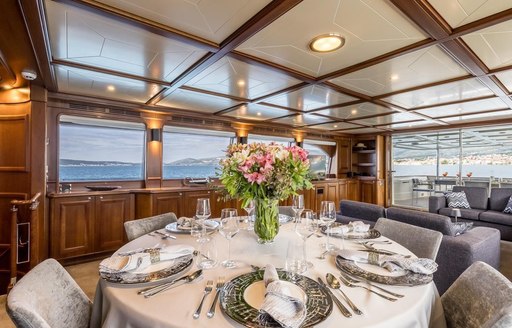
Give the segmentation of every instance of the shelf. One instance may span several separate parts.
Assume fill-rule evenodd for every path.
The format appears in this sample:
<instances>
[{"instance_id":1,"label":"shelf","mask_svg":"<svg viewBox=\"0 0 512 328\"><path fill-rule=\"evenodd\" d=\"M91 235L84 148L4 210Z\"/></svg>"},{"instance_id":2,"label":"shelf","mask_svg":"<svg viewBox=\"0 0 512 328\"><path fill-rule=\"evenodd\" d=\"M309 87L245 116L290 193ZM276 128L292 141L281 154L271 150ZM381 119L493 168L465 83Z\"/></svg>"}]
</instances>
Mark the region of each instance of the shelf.
<instances>
[{"instance_id":1,"label":"shelf","mask_svg":"<svg viewBox=\"0 0 512 328\"><path fill-rule=\"evenodd\" d=\"M375 149L369 149L367 150L353 150L353 153L355 153L368 154L375 153Z\"/></svg>"},{"instance_id":2,"label":"shelf","mask_svg":"<svg viewBox=\"0 0 512 328\"><path fill-rule=\"evenodd\" d=\"M352 165L363 167L372 167L376 165L373 163L355 163Z\"/></svg>"}]
</instances>

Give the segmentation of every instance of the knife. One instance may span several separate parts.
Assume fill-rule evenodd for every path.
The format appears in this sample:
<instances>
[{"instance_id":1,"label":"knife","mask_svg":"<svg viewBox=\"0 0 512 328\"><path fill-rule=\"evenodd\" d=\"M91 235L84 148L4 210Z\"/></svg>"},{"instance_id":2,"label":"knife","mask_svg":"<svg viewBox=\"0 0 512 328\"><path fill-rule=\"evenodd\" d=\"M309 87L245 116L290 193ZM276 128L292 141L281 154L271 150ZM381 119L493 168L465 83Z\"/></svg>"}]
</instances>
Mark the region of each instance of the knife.
<instances>
[{"instance_id":1,"label":"knife","mask_svg":"<svg viewBox=\"0 0 512 328\"><path fill-rule=\"evenodd\" d=\"M163 284L139 290L136 294L142 295L146 298L153 296L168 289L182 285L186 283L190 283L202 275L202 270L198 270L190 274Z\"/></svg>"},{"instance_id":2,"label":"knife","mask_svg":"<svg viewBox=\"0 0 512 328\"><path fill-rule=\"evenodd\" d=\"M318 282L324 291L326 291L331 297L334 302L338 307L342 314L346 317L352 317L352 315L349 311L339 300L331 291L322 280L319 276L318 279L317 277Z\"/></svg>"}]
</instances>

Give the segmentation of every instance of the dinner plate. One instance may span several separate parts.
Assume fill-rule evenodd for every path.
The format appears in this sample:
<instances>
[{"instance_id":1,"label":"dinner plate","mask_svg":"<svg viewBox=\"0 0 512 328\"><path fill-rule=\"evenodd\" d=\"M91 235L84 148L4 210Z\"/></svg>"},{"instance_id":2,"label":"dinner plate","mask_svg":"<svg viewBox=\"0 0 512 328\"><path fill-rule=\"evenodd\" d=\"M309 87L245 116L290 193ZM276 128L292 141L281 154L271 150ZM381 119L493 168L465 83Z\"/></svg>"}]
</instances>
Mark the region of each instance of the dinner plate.
<instances>
[{"instance_id":1,"label":"dinner plate","mask_svg":"<svg viewBox=\"0 0 512 328\"><path fill-rule=\"evenodd\" d=\"M330 233L331 237L347 239L351 240L352 239L374 239L378 238L382 235L381 234L378 230L374 229L370 229L366 232L354 232L344 233L343 235L340 233ZM322 226L321 228L321 232L325 234L327 234L327 226ZM330 226L333 228L340 226L341 224L337 223Z\"/></svg>"},{"instance_id":2,"label":"dinner plate","mask_svg":"<svg viewBox=\"0 0 512 328\"><path fill-rule=\"evenodd\" d=\"M259 307L263 301L265 290L263 280L264 270L260 270L253 272L241 275L233 279L226 284L220 296L220 302L222 310L233 320L247 327L255 328L272 327L282 327L278 323L268 316L259 314ZM333 303L330 297L318 283L307 277L299 275L294 279L293 283L304 291L306 302L307 315L301 327L309 327L318 324L327 318L332 311ZM278 275L281 280L289 282L290 278L286 271L278 271Z\"/></svg>"},{"instance_id":3,"label":"dinner plate","mask_svg":"<svg viewBox=\"0 0 512 328\"><path fill-rule=\"evenodd\" d=\"M190 233L191 227L189 226L179 226L177 222L174 222L167 225L166 225L165 229L170 232L177 233ZM219 224L219 222L214 220L205 220L206 228L207 231L212 231L218 228Z\"/></svg>"},{"instance_id":4,"label":"dinner plate","mask_svg":"<svg viewBox=\"0 0 512 328\"><path fill-rule=\"evenodd\" d=\"M129 285L136 284L141 284L159 282L167 279L172 278L181 273L184 272L190 268L193 262L193 255L187 255L172 260L159 262L151 265L141 270L133 270L129 272L115 273L100 271L100 277L109 282Z\"/></svg>"},{"instance_id":5,"label":"dinner plate","mask_svg":"<svg viewBox=\"0 0 512 328\"><path fill-rule=\"evenodd\" d=\"M402 274L384 273L379 269L386 270L382 268L377 269L375 265L371 270L368 265L363 266L363 265L352 261L346 260L339 256L336 256L336 266L342 271L350 275L360 277L370 281L388 285L401 285L414 286L427 284L432 281L433 277L432 275L427 275L406 271Z\"/></svg>"}]
</instances>

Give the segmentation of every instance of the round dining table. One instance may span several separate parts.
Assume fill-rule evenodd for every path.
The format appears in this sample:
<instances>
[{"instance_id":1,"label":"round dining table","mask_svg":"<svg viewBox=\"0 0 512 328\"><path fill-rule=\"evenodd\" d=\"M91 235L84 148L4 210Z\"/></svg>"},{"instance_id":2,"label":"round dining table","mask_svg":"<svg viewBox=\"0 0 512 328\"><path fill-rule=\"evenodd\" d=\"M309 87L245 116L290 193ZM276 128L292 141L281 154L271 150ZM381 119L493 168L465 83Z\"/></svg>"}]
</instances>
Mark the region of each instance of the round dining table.
<instances>
[{"instance_id":1,"label":"round dining table","mask_svg":"<svg viewBox=\"0 0 512 328\"><path fill-rule=\"evenodd\" d=\"M215 288L207 297L200 316L194 320L193 314L197 308L208 280L217 281L219 277L225 277L226 281L253 271L253 266L264 267L269 263L278 268L284 268L289 241L301 238L295 233L293 222L281 225L278 235L272 244L259 244L253 231L241 230L231 241L231 258L236 261L238 267L226 269L220 263L228 257L228 241L218 232L209 235L216 245L219 264L212 268L203 270L203 277L193 282L175 287L149 298L136 294L145 286L113 283L100 278L93 305L91 327L167 328L172 327L244 327L239 323L233 320L221 309L218 301L215 315L211 319L206 316L215 295ZM440 298L433 281L427 284L415 286L401 286L379 285L396 293L405 295L394 302L389 301L362 288L350 288L342 285L341 289L363 313L362 315L353 314L350 318L344 317L335 305L327 318L314 327L370 327L397 328L446 327ZM324 259L320 259L327 237L318 233L306 240L307 258L313 265L304 275L316 281L319 276L325 281L326 273L338 274L334 256L328 254ZM172 233L177 239L163 239L160 235L152 233L140 237L124 245L118 252L124 252L147 247L162 247L182 244L198 247L196 239L188 234ZM334 246L357 250L363 249L357 241L330 237L331 242ZM399 244L395 242L378 247L404 254L413 254ZM182 275L189 274L197 269L196 260ZM336 296L341 299L340 294L333 290ZM384 235L375 240L385 240Z\"/></svg>"}]
</instances>

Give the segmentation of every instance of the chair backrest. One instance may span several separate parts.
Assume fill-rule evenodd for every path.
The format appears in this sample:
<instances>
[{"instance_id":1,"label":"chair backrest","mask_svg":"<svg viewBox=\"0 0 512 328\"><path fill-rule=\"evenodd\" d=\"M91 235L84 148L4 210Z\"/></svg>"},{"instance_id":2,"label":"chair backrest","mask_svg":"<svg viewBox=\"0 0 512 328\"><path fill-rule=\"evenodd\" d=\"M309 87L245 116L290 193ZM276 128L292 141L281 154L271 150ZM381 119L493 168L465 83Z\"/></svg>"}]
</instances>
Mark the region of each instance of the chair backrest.
<instances>
[{"instance_id":1,"label":"chair backrest","mask_svg":"<svg viewBox=\"0 0 512 328\"><path fill-rule=\"evenodd\" d=\"M130 241L150 232L163 228L170 223L177 221L176 215L171 212L163 214L136 220L128 221L124 222L124 226L128 240Z\"/></svg>"},{"instance_id":2,"label":"chair backrest","mask_svg":"<svg viewBox=\"0 0 512 328\"><path fill-rule=\"evenodd\" d=\"M405 223L384 218L379 218L376 223L374 228L386 237L391 239L402 245L415 254L418 258L428 258L435 260L440 246L443 234L439 232Z\"/></svg>"},{"instance_id":3,"label":"chair backrest","mask_svg":"<svg viewBox=\"0 0 512 328\"><path fill-rule=\"evenodd\" d=\"M91 313L91 302L78 285L62 266L55 259L47 259L36 266L25 275L13 288L7 298L7 312L17 327L28 328L38 327L45 328L83 328L88 327Z\"/></svg>"},{"instance_id":4,"label":"chair backrest","mask_svg":"<svg viewBox=\"0 0 512 328\"><path fill-rule=\"evenodd\" d=\"M362 202L347 200L340 200L340 214L344 216L359 219L370 221L377 221L381 217L385 217L385 208L379 205Z\"/></svg>"},{"instance_id":5,"label":"chair backrest","mask_svg":"<svg viewBox=\"0 0 512 328\"><path fill-rule=\"evenodd\" d=\"M494 268L483 262L475 262L459 276L446 292L442 295L441 299L448 328L485 327L493 327L498 328L511 327L512 321L512 283Z\"/></svg>"},{"instance_id":6,"label":"chair backrest","mask_svg":"<svg viewBox=\"0 0 512 328\"><path fill-rule=\"evenodd\" d=\"M278 206L279 215L280 214L281 214L289 216L293 218L294 216L295 218L295 213L292 208L292 206Z\"/></svg>"}]
</instances>

